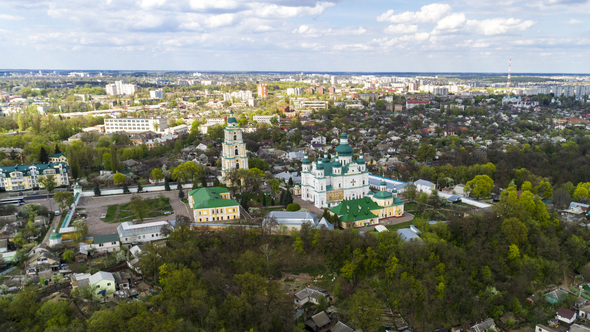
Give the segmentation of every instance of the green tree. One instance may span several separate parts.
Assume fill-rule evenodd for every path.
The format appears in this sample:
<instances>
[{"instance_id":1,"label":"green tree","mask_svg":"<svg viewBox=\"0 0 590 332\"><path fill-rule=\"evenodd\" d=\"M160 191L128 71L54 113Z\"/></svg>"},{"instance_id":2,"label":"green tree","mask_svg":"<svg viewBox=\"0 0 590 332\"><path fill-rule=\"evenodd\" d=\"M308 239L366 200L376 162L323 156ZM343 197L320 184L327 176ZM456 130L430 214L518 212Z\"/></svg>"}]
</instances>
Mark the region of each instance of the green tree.
<instances>
[{"instance_id":1,"label":"green tree","mask_svg":"<svg viewBox=\"0 0 590 332\"><path fill-rule=\"evenodd\" d=\"M429 144L425 143L426 144L422 144L416 152L416 157L419 162L423 162L431 160L436 156L436 148Z\"/></svg>"},{"instance_id":2,"label":"green tree","mask_svg":"<svg viewBox=\"0 0 590 332\"><path fill-rule=\"evenodd\" d=\"M129 188L127 184L127 182L124 182L122 187L123 193L124 194L129 194L130 192Z\"/></svg>"},{"instance_id":3,"label":"green tree","mask_svg":"<svg viewBox=\"0 0 590 332\"><path fill-rule=\"evenodd\" d=\"M73 223L74 231L73 236L74 234L74 241L76 242L80 242L82 241L87 237L88 233L88 226L85 224L83 220L78 220Z\"/></svg>"},{"instance_id":4,"label":"green tree","mask_svg":"<svg viewBox=\"0 0 590 332\"><path fill-rule=\"evenodd\" d=\"M156 182L164 178L162 171L158 168L154 168L153 170L152 168L151 175L152 177Z\"/></svg>"},{"instance_id":5,"label":"green tree","mask_svg":"<svg viewBox=\"0 0 590 332\"><path fill-rule=\"evenodd\" d=\"M532 182L527 181L523 181L525 182L522 185L521 190L526 191L532 192L533 187L531 183Z\"/></svg>"},{"instance_id":6,"label":"green tree","mask_svg":"<svg viewBox=\"0 0 590 332\"><path fill-rule=\"evenodd\" d=\"M271 179L269 182L271 188L271 192L273 196L277 194L279 192L280 186L279 180L275 178L276 179Z\"/></svg>"},{"instance_id":7,"label":"green tree","mask_svg":"<svg viewBox=\"0 0 590 332\"><path fill-rule=\"evenodd\" d=\"M361 289L351 296L350 303L350 309L347 311L351 321L351 325L358 329L361 329L368 332L377 330L380 325L380 321L375 318L381 316L381 305L376 296L373 296L364 290Z\"/></svg>"},{"instance_id":8,"label":"green tree","mask_svg":"<svg viewBox=\"0 0 590 332\"><path fill-rule=\"evenodd\" d=\"M181 187L178 193L179 200L180 199L184 199L185 197L185 195Z\"/></svg>"},{"instance_id":9,"label":"green tree","mask_svg":"<svg viewBox=\"0 0 590 332\"><path fill-rule=\"evenodd\" d=\"M494 181L490 177L486 175L476 175L474 179L466 183L466 189L472 196L478 198L491 196L490 195L494 185Z\"/></svg>"},{"instance_id":10,"label":"green tree","mask_svg":"<svg viewBox=\"0 0 590 332\"><path fill-rule=\"evenodd\" d=\"M512 244L509 248L508 259L513 260L520 258L520 252L518 247L516 244Z\"/></svg>"},{"instance_id":11,"label":"green tree","mask_svg":"<svg viewBox=\"0 0 590 332\"><path fill-rule=\"evenodd\" d=\"M74 251L70 249L66 249L62 255L63 260L64 260L68 262L73 262L74 260Z\"/></svg>"},{"instance_id":12,"label":"green tree","mask_svg":"<svg viewBox=\"0 0 590 332\"><path fill-rule=\"evenodd\" d=\"M188 161L184 163L177 166L172 173L172 178L180 183L184 183L192 181L195 174L199 172L199 169L196 164L192 161Z\"/></svg>"},{"instance_id":13,"label":"green tree","mask_svg":"<svg viewBox=\"0 0 590 332\"><path fill-rule=\"evenodd\" d=\"M286 211L299 211L301 208L299 204L295 203L291 203L287 206Z\"/></svg>"},{"instance_id":14,"label":"green tree","mask_svg":"<svg viewBox=\"0 0 590 332\"><path fill-rule=\"evenodd\" d=\"M513 218L508 218L503 221L502 226L502 231L509 243L512 244L519 245L527 243L528 229L525 224L516 218L512 217Z\"/></svg>"},{"instance_id":15,"label":"green tree","mask_svg":"<svg viewBox=\"0 0 590 332\"><path fill-rule=\"evenodd\" d=\"M95 182L94 189L94 196L97 197L101 196L101 192L100 187L98 182Z\"/></svg>"},{"instance_id":16,"label":"green tree","mask_svg":"<svg viewBox=\"0 0 590 332\"><path fill-rule=\"evenodd\" d=\"M169 181L168 177L165 177L165 181L164 185L165 187L165 191L171 191L169 183Z\"/></svg>"},{"instance_id":17,"label":"green tree","mask_svg":"<svg viewBox=\"0 0 590 332\"><path fill-rule=\"evenodd\" d=\"M40 148L40 152L39 159L40 163L44 164L49 163L49 157L47 152L44 147L42 147Z\"/></svg>"},{"instance_id":18,"label":"green tree","mask_svg":"<svg viewBox=\"0 0 590 332\"><path fill-rule=\"evenodd\" d=\"M127 181L126 177L122 174L118 172L116 172L113 177L113 180L115 184L120 184L127 183Z\"/></svg>"},{"instance_id":19,"label":"green tree","mask_svg":"<svg viewBox=\"0 0 590 332\"><path fill-rule=\"evenodd\" d=\"M143 222L145 218L149 216L150 208L146 201L145 201L140 197L136 196L131 199L129 203L129 207L140 221Z\"/></svg>"},{"instance_id":20,"label":"green tree","mask_svg":"<svg viewBox=\"0 0 590 332\"><path fill-rule=\"evenodd\" d=\"M58 204L61 214L62 212L62 215L66 208L73 204L75 198L73 194L70 192L67 191L63 192L59 192L55 193L53 198Z\"/></svg>"}]
</instances>

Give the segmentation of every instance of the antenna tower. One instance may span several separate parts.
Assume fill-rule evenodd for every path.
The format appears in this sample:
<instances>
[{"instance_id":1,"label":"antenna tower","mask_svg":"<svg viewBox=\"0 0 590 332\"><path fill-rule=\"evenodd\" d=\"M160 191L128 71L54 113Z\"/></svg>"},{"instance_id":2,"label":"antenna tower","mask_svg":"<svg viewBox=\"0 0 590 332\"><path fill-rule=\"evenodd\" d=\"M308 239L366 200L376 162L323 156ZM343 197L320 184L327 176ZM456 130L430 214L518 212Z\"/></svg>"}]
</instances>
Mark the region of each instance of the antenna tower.
<instances>
[{"instance_id":1,"label":"antenna tower","mask_svg":"<svg viewBox=\"0 0 590 332\"><path fill-rule=\"evenodd\" d=\"M509 66L508 76L507 83L507 87L510 88L511 82L511 59L510 57Z\"/></svg>"}]
</instances>

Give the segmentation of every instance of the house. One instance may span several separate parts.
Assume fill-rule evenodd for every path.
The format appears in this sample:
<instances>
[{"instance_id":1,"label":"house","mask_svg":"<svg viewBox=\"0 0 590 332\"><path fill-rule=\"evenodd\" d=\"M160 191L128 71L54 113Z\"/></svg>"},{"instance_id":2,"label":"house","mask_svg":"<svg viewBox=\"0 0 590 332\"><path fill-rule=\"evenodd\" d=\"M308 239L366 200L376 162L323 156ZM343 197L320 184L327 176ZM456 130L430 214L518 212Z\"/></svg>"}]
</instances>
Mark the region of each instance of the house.
<instances>
[{"instance_id":1,"label":"house","mask_svg":"<svg viewBox=\"0 0 590 332\"><path fill-rule=\"evenodd\" d=\"M35 275L42 271L50 270L58 273L60 266L60 261L59 257L52 252L48 246L42 244L35 247L29 251L28 256L29 257L25 265L26 275Z\"/></svg>"},{"instance_id":2,"label":"house","mask_svg":"<svg viewBox=\"0 0 590 332\"><path fill-rule=\"evenodd\" d=\"M307 287L299 291L294 294L294 302L297 306L301 307L305 304L309 302L318 305L320 296L324 296L328 302L331 298L327 290L317 287L313 286L311 287Z\"/></svg>"},{"instance_id":3,"label":"house","mask_svg":"<svg viewBox=\"0 0 590 332\"><path fill-rule=\"evenodd\" d=\"M305 325L307 328L313 331L317 331L322 329L327 326L331 323L331 321L327 314L323 311L306 320Z\"/></svg>"},{"instance_id":4,"label":"house","mask_svg":"<svg viewBox=\"0 0 590 332\"><path fill-rule=\"evenodd\" d=\"M318 223L318 219L312 213L306 212L300 212L278 211L271 211L265 216L263 223L265 225L272 225L275 221L277 225L281 225L285 226L290 230L300 230L303 224L307 223L314 227Z\"/></svg>"},{"instance_id":5,"label":"house","mask_svg":"<svg viewBox=\"0 0 590 332\"><path fill-rule=\"evenodd\" d=\"M535 332L557 332L559 331L555 329L550 327L544 326L546 325L537 324L535 328Z\"/></svg>"},{"instance_id":6,"label":"house","mask_svg":"<svg viewBox=\"0 0 590 332\"><path fill-rule=\"evenodd\" d=\"M555 304L561 301L566 294L568 294L568 292L561 289L557 289L544 294L546 301L550 303Z\"/></svg>"},{"instance_id":7,"label":"house","mask_svg":"<svg viewBox=\"0 0 590 332\"><path fill-rule=\"evenodd\" d=\"M319 135L312 138L310 143L312 144L316 144L325 145L326 143L326 137L322 136L323 135Z\"/></svg>"},{"instance_id":8,"label":"house","mask_svg":"<svg viewBox=\"0 0 590 332\"><path fill-rule=\"evenodd\" d=\"M202 142L195 148L198 150L203 151L207 151L209 143L210 144L212 143L210 142Z\"/></svg>"},{"instance_id":9,"label":"house","mask_svg":"<svg viewBox=\"0 0 590 332\"><path fill-rule=\"evenodd\" d=\"M419 237L420 232L414 225L410 225L410 228L406 228L398 229L397 231L399 235L404 241L409 242L413 240L420 241L421 241L420 235Z\"/></svg>"},{"instance_id":10,"label":"house","mask_svg":"<svg viewBox=\"0 0 590 332\"><path fill-rule=\"evenodd\" d=\"M581 307L578 312L578 316L579 318L583 318L589 320L590 320L590 305L586 305L582 307Z\"/></svg>"},{"instance_id":11,"label":"house","mask_svg":"<svg viewBox=\"0 0 590 332\"><path fill-rule=\"evenodd\" d=\"M589 327L582 325L578 324L574 324L570 326L569 332L590 332L590 327Z\"/></svg>"},{"instance_id":12,"label":"house","mask_svg":"<svg viewBox=\"0 0 590 332\"><path fill-rule=\"evenodd\" d=\"M240 219L240 207L238 202L230 198L230 193L228 189L219 187L207 187L188 191L188 201L193 210L193 217L195 222L204 222L236 219Z\"/></svg>"},{"instance_id":13,"label":"house","mask_svg":"<svg viewBox=\"0 0 590 332\"><path fill-rule=\"evenodd\" d=\"M118 250L120 246L120 241L118 232L113 234L109 234L97 236L93 237L92 243L88 244L83 242L80 243L80 253L88 254L88 250L95 250L99 253L103 253L112 252Z\"/></svg>"},{"instance_id":14,"label":"house","mask_svg":"<svg viewBox=\"0 0 590 332\"><path fill-rule=\"evenodd\" d=\"M112 273L103 271L99 271L91 275L87 273L74 274L71 280L72 287L74 288L90 286L95 294L100 295L107 296L111 296L115 293L116 289L116 283L115 278Z\"/></svg>"},{"instance_id":15,"label":"house","mask_svg":"<svg viewBox=\"0 0 590 332\"><path fill-rule=\"evenodd\" d=\"M424 180L420 180L422 179L415 181L414 184L416 186L416 190L419 192L424 192L429 194L432 193L433 190L436 190L436 186L434 183Z\"/></svg>"},{"instance_id":16,"label":"house","mask_svg":"<svg viewBox=\"0 0 590 332\"><path fill-rule=\"evenodd\" d=\"M52 163L65 163L69 165L66 157L64 153L59 153L49 156L49 162Z\"/></svg>"},{"instance_id":17,"label":"house","mask_svg":"<svg viewBox=\"0 0 590 332\"><path fill-rule=\"evenodd\" d=\"M121 243L126 244L148 242L164 239L166 236L162 232L163 227L170 227L170 223L167 221L158 221L156 222L150 222L136 225L131 222L124 222L117 227L119 238Z\"/></svg>"},{"instance_id":18,"label":"house","mask_svg":"<svg viewBox=\"0 0 590 332\"><path fill-rule=\"evenodd\" d=\"M561 307L557 310L556 316L555 318L559 321L563 322L567 324L571 324L575 321L576 317L576 313L574 311Z\"/></svg>"},{"instance_id":19,"label":"house","mask_svg":"<svg viewBox=\"0 0 590 332\"><path fill-rule=\"evenodd\" d=\"M491 317L471 327L470 330L472 332L487 332L489 329L494 328L494 330L496 326L494 321Z\"/></svg>"},{"instance_id":20,"label":"house","mask_svg":"<svg viewBox=\"0 0 590 332\"><path fill-rule=\"evenodd\" d=\"M354 332L354 329L351 328L340 321L338 321L331 329L332 332Z\"/></svg>"},{"instance_id":21,"label":"house","mask_svg":"<svg viewBox=\"0 0 590 332\"><path fill-rule=\"evenodd\" d=\"M8 240L6 239L0 239L0 253L3 253L8 251ZM2 257L1 254L0 257Z\"/></svg>"}]
</instances>

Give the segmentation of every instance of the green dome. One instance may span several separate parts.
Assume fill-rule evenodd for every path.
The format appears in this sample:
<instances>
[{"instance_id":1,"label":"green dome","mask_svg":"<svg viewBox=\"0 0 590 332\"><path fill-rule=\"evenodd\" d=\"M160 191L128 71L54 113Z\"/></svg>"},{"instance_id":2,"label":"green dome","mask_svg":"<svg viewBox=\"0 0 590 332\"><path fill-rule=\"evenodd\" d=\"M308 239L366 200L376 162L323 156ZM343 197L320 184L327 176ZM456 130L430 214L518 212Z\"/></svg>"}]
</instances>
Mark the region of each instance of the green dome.
<instances>
[{"instance_id":1,"label":"green dome","mask_svg":"<svg viewBox=\"0 0 590 332\"><path fill-rule=\"evenodd\" d=\"M385 181L383 179L380 184L380 186L386 186L387 185Z\"/></svg>"},{"instance_id":2,"label":"green dome","mask_svg":"<svg viewBox=\"0 0 590 332\"><path fill-rule=\"evenodd\" d=\"M365 160L362 158L362 154L356 161L357 164L366 164Z\"/></svg>"},{"instance_id":3,"label":"green dome","mask_svg":"<svg viewBox=\"0 0 590 332\"><path fill-rule=\"evenodd\" d=\"M317 163L316 169L319 170L323 170L324 168L323 164L321 163Z\"/></svg>"},{"instance_id":4,"label":"green dome","mask_svg":"<svg viewBox=\"0 0 590 332\"><path fill-rule=\"evenodd\" d=\"M307 156L303 159L302 164L309 164L311 163L309 159L307 157Z\"/></svg>"},{"instance_id":5,"label":"green dome","mask_svg":"<svg viewBox=\"0 0 590 332\"><path fill-rule=\"evenodd\" d=\"M372 197L379 199L385 199L392 198L393 196L392 194L386 191L379 191Z\"/></svg>"},{"instance_id":6,"label":"green dome","mask_svg":"<svg viewBox=\"0 0 590 332\"><path fill-rule=\"evenodd\" d=\"M228 124L231 123L236 123L237 125L237 121L234 116L233 112L230 112L230 118L228 120Z\"/></svg>"},{"instance_id":7,"label":"green dome","mask_svg":"<svg viewBox=\"0 0 590 332\"><path fill-rule=\"evenodd\" d=\"M50 234L49 239L51 240L55 240L63 238L61 237L63 236L59 233L55 231L55 230L54 228L54 232Z\"/></svg>"},{"instance_id":8,"label":"green dome","mask_svg":"<svg viewBox=\"0 0 590 332\"><path fill-rule=\"evenodd\" d=\"M333 163L333 167L342 167L341 163L337 160L339 159L335 159Z\"/></svg>"},{"instance_id":9,"label":"green dome","mask_svg":"<svg viewBox=\"0 0 590 332\"><path fill-rule=\"evenodd\" d=\"M341 134L341 141L346 139L346 143L341 142L339 146L335 149L339 156L352 156L353 151L352 147L348 144L347 139L348 141L348 136L346 133L342 133L344 134Z\"/></svg>"}]
</instances>

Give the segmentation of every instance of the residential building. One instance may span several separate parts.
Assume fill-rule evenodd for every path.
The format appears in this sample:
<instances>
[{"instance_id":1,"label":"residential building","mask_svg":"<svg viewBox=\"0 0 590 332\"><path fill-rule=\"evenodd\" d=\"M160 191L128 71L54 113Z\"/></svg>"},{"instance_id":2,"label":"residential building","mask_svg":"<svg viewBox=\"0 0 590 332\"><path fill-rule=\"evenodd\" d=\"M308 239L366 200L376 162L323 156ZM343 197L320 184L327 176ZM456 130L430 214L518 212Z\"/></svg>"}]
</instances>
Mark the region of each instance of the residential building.
<instances>
[{"instance_id":1,"label":"residential building","mask_svg":"<svg viewBox=\"0 0 590 332\"><path fill-rule=\"evenodd\" d=\"M415 187L416 185L416 190L419 192L424 192L429 194L433 192L432 191L436 190L436 185L433 183L429 181L423 180L418 180L414 182Z\"/></svg>"},{"instance_id":2,"label":"residential building","mask_svg":"<svg viewBox=\"0 0 590 332\"><path fill-rule=\"evenodd\" d=\"M195 223L204 222L240 219L240 207L237 201L230 198L230 193L228 189L219 187L207 187L188 191L188 199L190 206L193 210L193 216Z\"/></svg>"},{"instance_id":3,"label":"residential building","mask_svg":"<svg viewBox=\"0 0 590 332\"><path fill-rule=\"evenodd\" d=\"M73 288L84 287L90 287L96 295L100 295L107 296L111 296L115 293L116 289L116 283L115 278L112 273L103 271L99 271L94 274L84 273L74 274L71 283Z\"/></svg>"},{"instance_id":4,"label":"residential building","mask_svg":"<svg viewBox=\"0 0 590 332\"><path fill-rule=\"evenodd\" d=\"M331 320L328 316L325 311L316 314L306 320L305 323L306 328L312 331L317 331L325 329L331 322Z\"/></svg>"},{"instance_id":5,"label":"residential building","mask_svg":"<svg viewBox=\"0 0 590 332\"><path fill-rule=\"evenodd\" d=\"M250 91L241 90L239 91L235 91L230 93L226 93L223 95L224 99L224 101L231 101L232 99L236 99L242 101L246 101L254 99L254 94Z\"/></svg>"},{"instance_id":6,"label":"residential building","mask_svg":"<svg viewBox=\"0 0 590 332\"><path fill-rule=\"evenodd\" d=\"M118 233L102 235L94 236L91 243L80 242L80 252L88 254L89 250L94 250L99 253L104 253L116 251L120 248L120 241Z\"/></svg>"},{"instance_id":7,"label":"residential building","mask_svg":"<svg viewBox=\"0 0 590 332\"><path fill-rule=\"evenodd\" d=\"M315 109L313 110L320 109L327 109L328 107L328 101L318 100L303 100L299 102L299 108L302 109Z\"/></svg>"},{"instance_id":8,"label":"residential building","mask_svg":"<svg viewBox=\"0 0 590 332\"><path fill-rule=\"evenodd\" d=\"M271 119L277 117L274 113L273 115L254 115L253 117L253 121L257 121L255 122L262 123L271 124Z\"/></svg>"},{"instance_id":9,"label":"residential building","mask_svg":"<svg viewBox=\"0 0 590 332\"><path fill-rule=\"evenodd\" d=\"M38 182L38 175L53 175L53 177L57 187L69 186L69 181L68 174L69 166L65 163L36 164L15 166L0 166L0 188L4 188L5 191L18 191L34 189L41 187L41 186Z\"/></svg>"},{"instance_id":10,"label":"residential building","mask_svg":"<svg viewBox=\"0 0 590 332\"><path fill-rule=\"evenodd\" d=\"M257 94L259 98L262 98L267 97L267 85L265 84L259 84L257 88Z\"/></svg>"},{"instance_id":11,"label":"residential building","mask_svg":"<svg viewBox=\"0 0 590 332\"><path fill-rule=\"evenodd\" d=\"M555 318L559 321L563 322L567 324L571 324L575 321L576 317L577 317L575 312L571 310L561 307L557 310L556 316Z\"/></svg>"},{"instance_id":12,"label":"residential building","mask_svg":"<svg viewBox=\"0 0 590 332\"><path fill-rule=\"evenodd\" d=\"M491 329L495 329L496 326L494 321L491 317L471 327L470 330L472 332L486 332L490 330Z\"/></svg>"},{"instance_id":13,"label":"residential building","mask_svg":"<svg viewBox=\"0 0 590 332\"><path fill-rule=\"evenodd\" d=\"M537 324L535 328L535 332L557 332L559 331L555 329L541 324Z\"/></svg>"},{"instance_id":14,"label":"residential building","mask_svg":"<svg viewBox=\"0 0 590 332\"><path fill-rule=\"evenodd\" d=\"M430 104L430 102L429 101L415 100L407 100L406 103L406 109L408 110L418 106L426 106Z\"/></svg>"},{"instance_id":15,"label":"residential building","mask_svg":"<svg viewBox=\"0 0 590 332\"><path fill-rule=\"evenodd\" d=\"M54 154L50 156L49 157L49 162L52 163L64 163L68 165L69 165L66 157L64 153L57 153L59 154Z\"/></svg>"},{"instance_id":16,"label":"residential building","mask_svg":"<svg viewBox=\"0 0 590 332\"><path fill-rule=\"evenodd\" d=\"M313 202L317 208L329 208L337 205L344 200L360 198L365 196L370 192L369 185L369 174L361 152L357 160L352 159L353 148L349 145L347 133L342 133L340 140L340 144L336 149L336 155L333 159L326 153L323 158L319 158L313 163L310 162L306 153L302 163L302 172L301 170L302 181L301 185L302 191L301 199Z\"/></svg>"},{"instance_id":17,"label":"residential building","mask_svg":"<svg viewBox=\"0 0 590 332\"><path fill-rule=\"evenodd\" d=\"M226 127L224 130L224 140L222 148L222 170L221 181L227 181L227 176L236 169L249 169L248 162L248 158L246 152L246 144L243 140L242 134L243 134L242 130L238 125L237 121L232 111Z\"/></svg>"},{"instance_id":18,"label":"residential building","mask_svg":"<svg viewBox=\"0 0 590 332\"><path fill-rule=\"evenodd\" d=\"M115 83L106 85L105 90L106 88L107 95L131 95L135 94L136 91L140 89L141 88L137 85L133 84L129 84L125 81L116 81Z\"/></svg>"},{"instance_id":19,"label":"residential building","mask_svg":"<svg viewBox=\"0 0 590 332\"><path fill-rule=\"evenodd\" d=\"M307 303L312 303L318 305L319 303L319 297L324 296L328 301L331 297L327 290L319 287L311 286L313 287L307 287L299 291L294 294L294 302L297 306L301 307Z\"/></svg>"},{"instance_id":20,"label":"residential building","mask_svg":"<svg viewBox=\"0 0 590 332\"><path fill-rule=\"evenodd\" d=\"M113 133L121 131L124 131L129 133L133 133L149 131L158 132L165 132L168 127L168 123L167 119L163 118L131 118L129 117L125 118L105 118L105 133Z\"/></svg>"},{"instance_id":21,"label":"residential building","mask_svg":"<svg viewBox=\"0 0 590 332\"><path fill-rule=\"evenodd\" d=\"M387 191L387 187L386 182L382 181L379 192L372 194L372 192L367 193L365 197L347 200L342 201L339 205L329 210L330 213L338 215L341 221L341 228L361 227L373 225L377 225L381 219L393 217L401 217L404 213L404 203L397 196L397 192L394 188L392 192Z\"/></svg>"},{"instance_id":22,"label":"residential building","mask_svg":"<svg viewBox=\"0 0 590 332\"><path fill-rule=\"evenodd\" d=\"M162 99L164 98L164 94L163 89L156 89L158 90L154 90L150 91L150 98L158 99Z\"/></svg>"},{"instance_id":23,"label":"residential building","mask_svg":"<svg viewBox=\"0 0 590 332\"><path fill-rule=\"evenodd\" d=\"M584 325L576 324L572 324L569 329L569 332L590 332L590 327Z\"/></svg>"},{"instance_id":24,"label":"residential building","mask_svg":"<svg viewBox=\"0 0 590 332\"><path fill-rule=\"evenodd\" d=\"M304 88L300 87L296 88L288 88L287 91L287 95L295 95L297 96L305 94L305 92Z\"/></svg>"},{"instance_id":25,"label":"residential building","mask_svg":"<svg viewBox=\"0 0 590 332\"><path fill-rule=\"evenodd\" d=\"M157 222L150 222L136 225L131 222L124 222L117 227L117 231L119 236L120 242L124 244L139 243L144 243L163 239L167 237L162 232L163 227L170 227L170 223L167 221L159 221Z\"/></svg>"},{"instance_id":26,"label":"residential building","mask_svg":"<svg viewBox=\"0 0 590 332\"><path fill-rule=\"evenodd\" d=\"M333 86L336 86L338 84L337 79L335 76L331 76L330 84Z\"/></svg>"}]
</instances>

